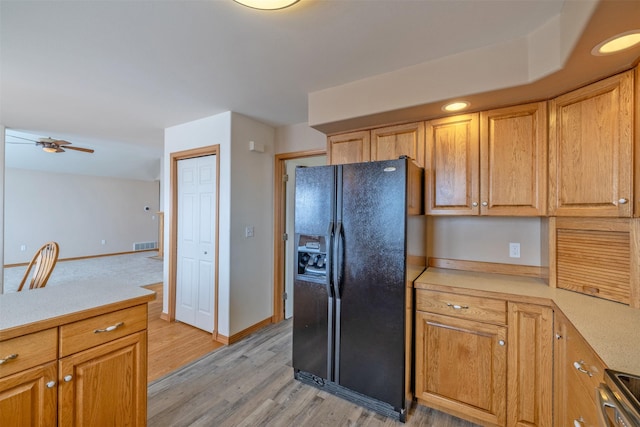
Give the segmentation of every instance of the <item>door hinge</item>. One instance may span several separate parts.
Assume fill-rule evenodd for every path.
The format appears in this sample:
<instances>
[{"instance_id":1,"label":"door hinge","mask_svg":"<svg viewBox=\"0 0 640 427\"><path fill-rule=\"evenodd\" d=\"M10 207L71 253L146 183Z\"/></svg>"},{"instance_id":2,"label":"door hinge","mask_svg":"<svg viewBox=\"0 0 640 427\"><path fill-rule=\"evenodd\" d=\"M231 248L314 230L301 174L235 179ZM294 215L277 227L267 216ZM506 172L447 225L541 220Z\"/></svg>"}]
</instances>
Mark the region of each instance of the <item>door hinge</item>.
<instances>
[{"instance_id":1,"label":"door hinge","mask_svg":"<svg viewBox=\"0 0 640 427\"><path fill-rule=\"evenodd\" d=\"M283 300L287 300L288 297L287 292L283 292L282 298Z\"/></svg>"},{"instance_id":2,"label":"door hinge","mask_svg":"<svg viewBox=\"0 0 640 427\"><path fill-rule=\"evenodd\" d=\"M288 182L288 178L289 178L288 174L284 174L282 177L282 181L284 182Z\"/></svg>"},{"instance_id":3,"label":"door hinge","mask_svg":"<svg viewBox=\"0 0 640 427\"><path fill-rule=\"evenodd\" d=\"M282 238L283 241L287 241L288 239L288 235L287 233L283 233Z\"/></svg>"}]
</instances>

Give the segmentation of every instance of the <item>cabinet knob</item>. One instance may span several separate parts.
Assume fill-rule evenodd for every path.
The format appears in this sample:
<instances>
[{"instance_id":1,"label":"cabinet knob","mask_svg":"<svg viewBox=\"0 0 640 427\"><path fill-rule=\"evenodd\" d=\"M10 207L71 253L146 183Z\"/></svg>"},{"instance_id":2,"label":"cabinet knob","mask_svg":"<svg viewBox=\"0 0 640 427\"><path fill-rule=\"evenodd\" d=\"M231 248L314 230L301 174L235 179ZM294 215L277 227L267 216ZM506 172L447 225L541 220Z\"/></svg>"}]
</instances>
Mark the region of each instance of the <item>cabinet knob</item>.
<instances>
[{"instance_id":1,"label":"cabinet knob","mask_svg":"<svg viewBox=\"0 0 640 427\"><path fill-rule=\"evenodd\" d=\"M473 202L472 205L473 207L477 207L478 205L478 203L477 202Z\"/></svg>"},{"instance_id":2,"label":"cabinet knob","mask_svg":"<svg viewBox=\"0 0 640 427\"><path fill-rule=\"evenodd\" d=\"M482 206L486 206L484 207L488 206L488 202L487 201L483 201L482 204Z\"/></svg>"},{"instance_id":3,"label":"cabinet knob","mask_svg":"<svg viewBox=\"0 0 640 427\"><path fill-rule=\"evenodd\" d=\"M628 201L628 199L626 198L620 198L618 201L619 204L626 204Z\"/></svg>"},{"instance_id":4,"label":"cabinet knob","mask_svg":"<svg viewBox=\"0 0 640 427\"><path fill-rule=\"evenodd\" d=\"M505 345L505 341L503 340L499 340L498 343L500 346L504 346Z\"/></svg>"},{"instance_id":5,"label":"cabinet knob","mask_svg":"<svg viewBox=\"0 0 640 427\"><path fill-rule=\"evenodd\" d=\"M582 417L579 419L575 419L573 423L574 425L574 427L584 427L584 421Z\"/></svg>"},{"instance_id":6,"label":"cabinet knob","mask_svg":"<svg viewBox=\"0 0 640 427\"><path fill-rule=\"evenodd\" d=\"M560 340L562 337L563 336L558 333L556 333L555 336L556 340Z\"/></svg>"},{"instance_id":7,"label":"cabinet knob","mask_svg":"<svg viewBox=\"0 0 640 427\"><path fill-rule=\"evenodd\" d=\"M73 379L72 375L65 375L67 376L63 376L65 377L63 378L65 382L69 382Z\"/></svg>"},{"instance_id":8,"label":"cabinet knob","mask_svg":"<svg viewBox=\"0 0 640 427\"><path fill-rule=\"evenodd\" d=\"M50 381L46 383L46 387L48 388L52 388L55 387L56 383L55 381Z\"/></svg>"}]
</instances>

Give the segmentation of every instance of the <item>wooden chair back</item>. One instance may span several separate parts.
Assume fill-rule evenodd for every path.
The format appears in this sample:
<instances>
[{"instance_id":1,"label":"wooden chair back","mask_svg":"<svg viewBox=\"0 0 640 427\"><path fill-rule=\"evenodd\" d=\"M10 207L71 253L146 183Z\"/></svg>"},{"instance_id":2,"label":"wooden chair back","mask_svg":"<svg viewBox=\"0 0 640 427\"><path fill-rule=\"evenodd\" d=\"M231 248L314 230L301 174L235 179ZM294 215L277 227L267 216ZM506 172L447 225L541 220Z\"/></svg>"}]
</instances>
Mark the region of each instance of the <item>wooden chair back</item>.
<instances>
[{"instance_id":1,"label":"wooden chair back","mask_svg":"<svg viewBox=\"0 0 640 427\"><path fill-rule=\"evenodd\" d=\"M57 262L59 251L59 245L55 242L48 242L41 247L36 253L28 266L24 276L19 286L18 291L21 291L27 282L28 280L29 284L28 289L32 289L45 287L46 284Z\"/></svg>"}]
</instances>

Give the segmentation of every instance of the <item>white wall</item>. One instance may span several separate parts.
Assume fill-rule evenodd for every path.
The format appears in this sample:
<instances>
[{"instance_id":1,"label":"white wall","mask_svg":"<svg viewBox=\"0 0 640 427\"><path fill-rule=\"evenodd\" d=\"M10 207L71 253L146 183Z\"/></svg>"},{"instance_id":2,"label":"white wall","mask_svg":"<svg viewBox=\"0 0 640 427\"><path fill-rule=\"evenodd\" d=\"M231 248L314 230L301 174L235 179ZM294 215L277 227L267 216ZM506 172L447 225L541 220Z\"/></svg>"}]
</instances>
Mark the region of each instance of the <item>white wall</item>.
<instances>
[{"instance_id":1,"label":"white wall","mask_svg":"<svg viewBox=\"0 0 640 427\"><path fill-rule=\"evenodd\" d=\"M29 262L37 249L47 241L57 241L60 246L60 258L70 258L132 251L134 242L156 242L158 234L159 183L155 181L144 181L6 168L4 172L6 181L4 196L5 205L4 264L11 264ZM25 245L25 250L21 252L21 245ZM149 205L149 212L143 209Z\"/></svg>"},{"instance_id":2,"label":"white wall","mask_svg":"<svg viewBox=\"0 0 640 427\"><path fill-rule=\"evenodd\" d=\"M170 153L210 145L220 144L219 259L218 332L229 337L273 315L273 196L274 128L236 113L228 112L165 129L165 155L164 159L165 183L170 179ZM171 198L169 185L163 185L163 194L165 217L165 236L169 237ZM165 240L165 285L168 282L169 243ZM249 140L264 145L264 153L249 151ZM246 226L254 226L254 238L245 238ZM165 291L164 312L169 310Z\"/></svg>"},{"instance_id":3,"label":"white wall","mask_svg":"<svg viewBox=\"0 0 640 427\"><path fill-rule=\"evenodd\" d=\"M277 154L303 151L322 150L326 150L326 135L312 128L306 123L302 123L294 125L278 127L275 131L275 153Z\"/></svg>"},{"instance_id":4,"label":"white wall","mask_svg":"<svg viewBox=\"0 0 640 427\"><path fill-rule=\"evenodd\" d=\"M4 169L5 159L5 127L0 122L0 261L4 261L4 246L2 242L4 241L4 191L5 173ZM3 270L4 262L0 262L0 294L4 293L4 274Z\"/></svg>"}]
</instances>

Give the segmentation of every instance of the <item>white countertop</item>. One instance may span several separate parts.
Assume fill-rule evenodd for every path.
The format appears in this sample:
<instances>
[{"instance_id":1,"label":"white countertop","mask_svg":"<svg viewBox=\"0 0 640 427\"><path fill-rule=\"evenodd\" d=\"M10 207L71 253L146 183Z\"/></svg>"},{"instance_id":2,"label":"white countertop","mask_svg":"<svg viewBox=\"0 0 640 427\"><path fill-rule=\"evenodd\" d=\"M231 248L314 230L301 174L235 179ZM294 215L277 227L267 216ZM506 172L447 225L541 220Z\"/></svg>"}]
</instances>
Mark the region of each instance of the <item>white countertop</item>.
<instances>
[{"instance_id":1,"label":"white countertop","mask_svg":"<svg viewBox=\"0 0 640 427\"><path fill-rule=\"evenodd\" d=\"M95 286L79 284L70 284L51 287L4 294L0 295L0 339L6 339L21 334L20 330L31 332L84 318L88 315L95 315L137 304L147 302L155 298L155 292L141 287L126 285Z\"/></svg>"},{"instance_id":2,"label":"white countertop","mask_svg":"<svg viewBox=\"0 0 640 427\"><path fill-rule=\"evenodd\" d=\"M543 280L524 277L433 268L428 268L415 282L415 287L433 289L434 285L442 290L471 292L476 291L495 293L498 298L523 297L530 301L544 304L552 301L567 317L604 362L608 368L638 375L640 374L640 310L618 303L561 289L551 288Z\"/></svg>"}]
</instances>

